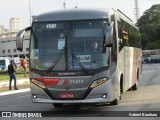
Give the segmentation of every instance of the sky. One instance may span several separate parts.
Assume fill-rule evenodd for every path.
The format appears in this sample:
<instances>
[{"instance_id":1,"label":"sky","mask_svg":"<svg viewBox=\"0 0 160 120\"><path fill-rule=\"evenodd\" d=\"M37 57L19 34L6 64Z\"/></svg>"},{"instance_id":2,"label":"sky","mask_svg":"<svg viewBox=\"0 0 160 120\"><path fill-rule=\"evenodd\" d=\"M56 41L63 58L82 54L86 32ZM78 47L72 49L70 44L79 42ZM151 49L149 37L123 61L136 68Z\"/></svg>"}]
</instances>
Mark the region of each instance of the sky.
<instances>
[{"instance_id":1,"label":"sky","mask_svg":"<svg viewBox=\"0 0 160 120\"><path fill-rule=\"evenodd\" d=\"M6 28L9 29L9 22L10 18L14 17L18 17L21 18L23 28L30 26L30 17L29 6L30 6L31 15L38 15L42 13L48 12L50 11L59 10L63 9L63 4L64 0L6 0L0 0L0 25L2 25ZM75 6L78 6L78 8L112 8L119 9L124 13L130 18L134 21L135 21L134 11L135 5L135 0L65 0L66 5L66 9L75 8ZM156 4L160 4L160 0L138 0L138 5L140 13L140 16L143 15L144 11L148 9L153 5ZM30 5L29 2L29 1L30 1Z\"/></svg>"}]
</instances>

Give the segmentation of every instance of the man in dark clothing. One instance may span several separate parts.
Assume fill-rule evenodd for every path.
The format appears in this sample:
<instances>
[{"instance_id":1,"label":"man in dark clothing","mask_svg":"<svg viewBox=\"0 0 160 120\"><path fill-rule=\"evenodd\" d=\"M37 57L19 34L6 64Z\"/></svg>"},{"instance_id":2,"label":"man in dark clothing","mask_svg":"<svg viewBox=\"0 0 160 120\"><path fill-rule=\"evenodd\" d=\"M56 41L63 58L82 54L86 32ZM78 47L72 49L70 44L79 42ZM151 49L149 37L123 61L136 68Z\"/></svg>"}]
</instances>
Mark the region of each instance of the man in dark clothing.
<instances>
[{"instance_id":1,"label":"man in dark clothing","mask_svg":"<svg viewBox=\"0 0 160 120\"><path fill-rule=\"evenodd\" d=\"M9 86L9 90L11 90L11 87L12 79L14 79L14 86L15 90L19 90L18 89L16 86L16 81L17 81L15 73L16 71L15 72L15 67L14 60L11 60L9 65L8 66L8 73L10 77Z\"/></svg>"}]
</instances>

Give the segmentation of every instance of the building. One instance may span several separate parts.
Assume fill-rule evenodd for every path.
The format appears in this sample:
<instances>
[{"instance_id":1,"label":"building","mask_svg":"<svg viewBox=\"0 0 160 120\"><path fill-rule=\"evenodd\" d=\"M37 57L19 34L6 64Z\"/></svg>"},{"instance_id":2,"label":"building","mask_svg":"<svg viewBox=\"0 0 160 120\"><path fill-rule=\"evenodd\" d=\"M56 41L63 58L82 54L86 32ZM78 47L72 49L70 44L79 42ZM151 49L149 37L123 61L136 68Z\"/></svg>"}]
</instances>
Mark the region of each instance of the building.
<instances>
[{"instance_id":1,"label":"building","mask_svg":"<svg viewBox=\"0 0 160 120\"><path fill-rule=\"evenodd\" d=\"M17 32L22 29L22 22L20 18L14 18L16 17L12 18L11 18L9 22L10 32Z\"/></svg>"},{"instance_id":2,"label":"building","mask_svg":"<svg viewBox=\"0 0 160 120\"><path fill-rule=\"evenodd\" d=\"M0 25L0 34L4 33L5 29L4 26Z\"/></svg>"},{"instance_id":3,"label":"building","mask_svg":"<svg viewBox=\"0 0 160 120\"><path fill-rule=\"evenodd\" d=\"M0 25L0 39L5 38L6 37L8 32L10 31L7 29L2 25Z\"/></svg>"},{"instance_id":4,"label":"building","mask_svg":"<svg viewBox=\"0 0 160 120\"><path fill-rule=\"evenodd\" d=\"M22 59L24 58L24 55L28 57L26 58L29 58L29 33L26 33L24 38L25 38L24 42L23 43L23 50L22 52L18 51L17 52L16 45L16 33L12 33L14 32L10 33L1 34L2 36L6 36L4 38L0 38L0 57L9 57L13 58L14 57L18 57Z\"/></svg>"},{"instance_id":5,"label":"building","mask_svg":"<svg viewBox=\"0 0 160 120\"><path fill-rule=\"evenodd\" d=\"M14 18L16 17L12 18L11 18L9 22L9 27L10 27L8 31L4 26L0 25L0 57L9 57L13 58L14 57L18 57L22 59L23 59L25 55L26 56L29 58L29 32L25 34L25 39L23 43L23 48L24 48L22 52L18 51L17 52L16 45L16 35L18 31L22 29L22 23L20 18Z\"/></svg>"},{"instance_id":6,"label":"building","mask_svg":"<svg viewBox=\"0 0 160 120\"><path fill-rule=\"evenodd\" d=\"M0 34L3 34L9 32L8 28L7 30L3 25L0 25Z\"/></svg>"}]
</instances>

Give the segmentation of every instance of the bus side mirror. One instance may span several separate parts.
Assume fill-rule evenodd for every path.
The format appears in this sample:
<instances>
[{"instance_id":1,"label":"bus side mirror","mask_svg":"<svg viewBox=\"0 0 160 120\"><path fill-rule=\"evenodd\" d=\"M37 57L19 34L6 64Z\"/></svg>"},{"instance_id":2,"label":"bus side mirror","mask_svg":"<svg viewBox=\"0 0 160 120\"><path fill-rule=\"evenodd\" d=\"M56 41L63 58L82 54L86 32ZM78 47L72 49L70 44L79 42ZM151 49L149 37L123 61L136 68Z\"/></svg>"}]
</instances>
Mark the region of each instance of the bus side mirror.
<instances>
[{"instance_id":1,"label":"bus side mirror","mask_svg":"<svg viewBox=\"0 0 160 120\"><path fill-rule=\"evenodd\" d=\"M112 21L111 23L106 29L106 33L104 37L103 44L103 46L102 53L106 53L106 47L112 47L113 41L113 25L114 25Z\"/></svg>"},{"instance_id":2,"label":"bus side mirror","mask_svg":"<svg viewBox=\"0 0 160 120\"><path fill-rule=\"evenodd\" d=\"M22 51L23 50L23 46L24 34L27 32L25 31L31 30L31 27L27 27L26 29L23 29L18 32L16 36L16 44L17 50Z\"/></svg>"},{"instance_id":3,"label":"bus side mirror","mask_svg":"<svg viewBox=\"0 0 160 120\"><path fill-rule=\"evenodd\" d=\"M113 27L114 23L113 22L107 27L106 32L106 40L105 38L106 47L112 47L113 41Z\"/></svg>"}]
</instances>

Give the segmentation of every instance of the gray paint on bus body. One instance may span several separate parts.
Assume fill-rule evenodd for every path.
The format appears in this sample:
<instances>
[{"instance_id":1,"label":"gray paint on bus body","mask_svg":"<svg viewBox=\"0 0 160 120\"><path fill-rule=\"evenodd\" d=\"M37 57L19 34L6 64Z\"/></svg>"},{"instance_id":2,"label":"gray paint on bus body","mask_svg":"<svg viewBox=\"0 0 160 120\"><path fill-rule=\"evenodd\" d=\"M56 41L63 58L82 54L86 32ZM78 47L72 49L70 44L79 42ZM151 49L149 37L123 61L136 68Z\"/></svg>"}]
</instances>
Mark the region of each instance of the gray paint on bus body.
<instances>
[{"instance_id":1,"label":"gray paint on bus body","mask_svg":"<svg viewBox=\"0 0 160 120\"><path fill-rule=\"evenodd\" d=\"M104 19L109 18L110 20L109 15L110 17L109 13L114 13L113 10L114 9L67 9L69 10L64 9L66 10L56 11L50 12L36 16L33 21L45 22L46 21L63 21L70 20L68 21L73 20L85 20L89 19L87 20L96 19ZM110 12L111 11L113 12Z\"/></svg>"}]
</instances>

